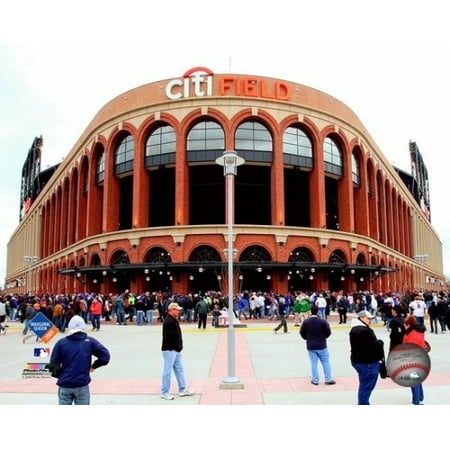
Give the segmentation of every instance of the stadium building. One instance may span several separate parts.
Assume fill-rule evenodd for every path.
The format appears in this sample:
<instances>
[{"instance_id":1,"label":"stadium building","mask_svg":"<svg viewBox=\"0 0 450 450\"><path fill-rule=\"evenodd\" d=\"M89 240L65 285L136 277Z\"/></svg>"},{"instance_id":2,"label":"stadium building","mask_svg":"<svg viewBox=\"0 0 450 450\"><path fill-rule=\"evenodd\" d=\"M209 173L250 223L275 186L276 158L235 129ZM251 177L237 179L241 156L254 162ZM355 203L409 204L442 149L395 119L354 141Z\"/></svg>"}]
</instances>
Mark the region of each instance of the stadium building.
<instances>
[{"instance_id":1,"label":"stadium building","mask_svg":"<svg viewBox=\"0 0 450 450\"><path fill-rule=\"evenodd\" d=\"M227 151L234 150L244 161L234 177L233 226L234 289L284 293L299 290L370 290L378 292L443 289L442 243L431 224L427 171L415 142L410 143L412 174L406 174L391 165L354 112L336 98L301 84L260 76L236 74L218 74L199 66L180 76L140 86L111 99L95 116L59 166L40 172L40 156L44 143L41 136L34 141L23 168L19 225L8 243L6 293L121 292L169 291L175 293L227 290L227 184L223 168L215 161Z\"/></svg>"}]
</instances>

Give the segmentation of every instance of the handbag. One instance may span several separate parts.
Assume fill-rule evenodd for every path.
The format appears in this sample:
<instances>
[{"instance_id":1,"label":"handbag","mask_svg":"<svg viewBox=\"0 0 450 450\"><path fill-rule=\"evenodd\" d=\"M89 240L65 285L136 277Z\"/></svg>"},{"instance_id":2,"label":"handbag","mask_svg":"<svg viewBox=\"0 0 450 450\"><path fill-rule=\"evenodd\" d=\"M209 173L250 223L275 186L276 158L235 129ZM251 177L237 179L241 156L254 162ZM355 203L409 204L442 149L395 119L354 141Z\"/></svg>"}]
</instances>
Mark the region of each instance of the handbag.
<instances>
[{"instance_id":1,"label":"handbag","mask_svg":"<svg viewBox=\"0 0 450 450\"><path fill-rule=\"evenodd\" d=\"M384 379L388 378L388 375L386 366L384 358L380 361L379 374L382 379Z\"/></svg>"},{"instance_id":2,"label":"handbag","mask_svg":"<svg viewBox=\"0 0 450 450\"><path fill-rule=\"evenodd\" d=\"M388 373L387 371L385 358L384 347L384 342L380 339L378 339L378 344L380 348L380 357L381 355L379 369L379 374L382 379L384 379L388 377Z\"/></svg>"}]
</instances>

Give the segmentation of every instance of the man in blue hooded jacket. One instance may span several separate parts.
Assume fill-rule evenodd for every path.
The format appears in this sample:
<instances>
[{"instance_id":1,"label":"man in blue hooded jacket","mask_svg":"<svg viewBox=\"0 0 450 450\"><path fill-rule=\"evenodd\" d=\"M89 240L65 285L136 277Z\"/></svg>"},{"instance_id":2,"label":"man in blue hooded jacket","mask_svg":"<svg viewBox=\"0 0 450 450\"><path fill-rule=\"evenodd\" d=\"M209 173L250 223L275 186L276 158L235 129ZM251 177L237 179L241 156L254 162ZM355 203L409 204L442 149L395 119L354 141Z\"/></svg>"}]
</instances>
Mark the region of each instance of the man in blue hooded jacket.
<instances>
[{"instance_id":1,"label":"man in blue hooded jacket","mask_svg":"<svg viewBox=\"0 0 450 450\"><path fill-rule=\"evenodd\" d=\"M91 381L90 374L96 369L109 363L110 359L110 353L106 347L93 337L87 335L85 331L87 325L80 316L76 315L70 319L68 326L69 333L66 337L59 340L55 345L51 354L49 369L53 376L57 378L59 405L90 405L90 394L89 385ZM92 362L93 355L96 359Z\"/></svg>"}]
</instances>

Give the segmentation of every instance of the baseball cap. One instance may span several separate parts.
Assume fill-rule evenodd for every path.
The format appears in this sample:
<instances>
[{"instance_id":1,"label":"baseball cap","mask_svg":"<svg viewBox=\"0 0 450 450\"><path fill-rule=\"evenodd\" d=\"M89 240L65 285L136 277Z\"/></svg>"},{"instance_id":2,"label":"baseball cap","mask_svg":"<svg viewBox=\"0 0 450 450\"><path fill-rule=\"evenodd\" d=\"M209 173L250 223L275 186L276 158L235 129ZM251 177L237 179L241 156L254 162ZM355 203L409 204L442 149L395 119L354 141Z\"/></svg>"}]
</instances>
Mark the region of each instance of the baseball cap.
<instances>
[{"instance_id":1,"label":"baseball cap","mask_svg":"<svg viewBox=\"0 0 450 450\"><path fill-rule=\"evenodd\" d=\"M370 319L372 319L375 317L371 315L369 311L365 310L363 310L358 313L358 318L362 318L366 317Z\"/></svg>"},{"instance_id":2,"label":"baseball cap","mask_svg":"<svg viewBox=\"0 0 450 450\"><path fill-rule=\"evenodd\" d=\"M178 304L179 303L173 302L169 304L167 309L170 310L175 309L180 310L184 309Z\"/></svg>"}]
</instances>

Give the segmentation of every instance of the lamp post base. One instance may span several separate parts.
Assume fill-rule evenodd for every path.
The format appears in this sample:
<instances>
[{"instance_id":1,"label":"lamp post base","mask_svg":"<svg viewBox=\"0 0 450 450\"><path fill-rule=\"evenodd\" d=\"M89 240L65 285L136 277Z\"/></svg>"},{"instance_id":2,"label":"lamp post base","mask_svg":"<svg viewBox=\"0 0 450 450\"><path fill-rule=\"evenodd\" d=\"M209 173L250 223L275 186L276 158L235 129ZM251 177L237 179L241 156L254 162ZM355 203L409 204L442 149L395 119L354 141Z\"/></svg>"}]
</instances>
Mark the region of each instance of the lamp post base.
<instances>
[{"instance_id":1,"label":"lamp post base","mask_svg":"<svg viewBox=\"0 0 450 450\"><path fill-rule=\"evenodd\" d=\"M220 389L225 389L229 390L234 389L244 389L244 385L243 383L239 378L235 377L227 377L221 382L220 387Z\"/></svg>"}]
</instances>

